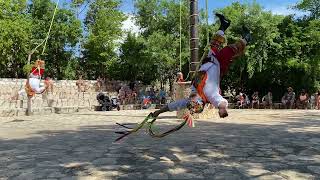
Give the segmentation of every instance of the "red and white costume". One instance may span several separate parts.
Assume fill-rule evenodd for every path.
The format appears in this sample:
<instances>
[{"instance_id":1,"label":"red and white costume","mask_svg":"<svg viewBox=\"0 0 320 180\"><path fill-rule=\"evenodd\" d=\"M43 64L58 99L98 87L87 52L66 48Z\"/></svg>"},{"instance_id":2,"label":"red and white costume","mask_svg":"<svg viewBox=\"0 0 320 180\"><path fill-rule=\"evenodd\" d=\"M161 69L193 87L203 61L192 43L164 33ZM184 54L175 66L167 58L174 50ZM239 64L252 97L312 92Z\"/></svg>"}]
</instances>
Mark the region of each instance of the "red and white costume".
<instances>
[{"instance_id":1,"label":"red and white costume","mask_svg":"<svg viewBox=\"0 0 320 180\"><path fill-rule=\"evenodd\" d=\"M241 39L240 41L234 44L229 45L225 47L220 50L215 47L211 47L207 57L207 62L201 65L199 71L204 74L204 79L203 77L200 84L196 88L194 84L192 88L192 93L195 94L196 92L197 101L201 101L205 104L206 103L210 103L216 107L219 107L220 103L224 102L227 104L227 100L222 97L220 93L221 93L220 88L220 80L222 76L226 74L228 70L233 58L238 55L242 53L244 49L246 44L245 40ZM168 104L169 111L174 111L186 108L190 102L191 98L185 98L187 99L182 99L172 103ZM192 98L193 101L196 99Z\"/></svg>"},{"instance_id":2,"label":"red and white costume","mask_svg":"<svg viewBox=\"0 0 320 180\"><path fill-rule=\"evenodd\" d=\"M36 94L40 94L44 92L46 88L44 87L40 87L41 77L42 77L44 73L44 69L33 67L29 78L29 83L32 89Z\"/></svg>"},{"instance_id":3,"label":"red and white costume","mask_svg":"<svg viewBox=\"0 0 320 180\"><path fill-rule=\"evenodd\" d=\"M44 71L44 61L38 60L37 60L32 68L28 79L26 85L25 89L23 89L19 91L19 95L23 95L22 96L26 94L30 96L34 95L35 94L42 94L46 89L46 87L40 86L42 75L43 77Z\"/></svg>"}]
</instances>

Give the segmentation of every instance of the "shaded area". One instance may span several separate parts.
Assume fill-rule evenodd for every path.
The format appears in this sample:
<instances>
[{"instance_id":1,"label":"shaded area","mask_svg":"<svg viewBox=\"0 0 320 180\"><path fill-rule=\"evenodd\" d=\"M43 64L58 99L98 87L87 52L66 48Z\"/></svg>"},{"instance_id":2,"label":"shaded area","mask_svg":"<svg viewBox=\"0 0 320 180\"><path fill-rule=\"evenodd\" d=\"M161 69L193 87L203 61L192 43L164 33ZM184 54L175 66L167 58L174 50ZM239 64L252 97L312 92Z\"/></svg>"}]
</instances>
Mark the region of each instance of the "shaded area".
<instances>
[{"instance_id":1,"label":"shaded area","mask_svg":"<svg viewBox=\"0 0 320 180\"><path fill-rule=\"evenodd\" d=\"M290 179L316 179L320 173L320 131L312 129L320 126L320 119L316 116L311 114L303 117L287 116L287 118L274 125L266 125L257 123L241 124L241 120L231 124L230 120L216 122L196 121L196 128L184 128L178 132L161 139L153 139L141 131L137 134L130 136L120 143L112 143L117 136L114 132L115 125L82 126L79 130L37 131L37 137L12 140L0 140L0 178L19 179L37 179L52 178L61 179L72 176L76 179L82 177L98 177L104 179L159 179L163 178L178 179L246 179L251 178ZM171 127L164 122L159 122L160 129L167 129ZM279 119L282 114L272 116Z\"/></svg>"},{"instance_id":2,"label":"shaded area","mask_svg":"<svg viewBox=\"0 0 320 180\"><path fill-rule=\"evenodd\" d=\"M124 115L125 114L120 115L112 114L107 114L103 113L97 114L88 114L82 113L77 115L82 116L99 116L114 117L125 117L129 118L128 117L130 118L131 117L144 118L148 115L132 115L128 114ZM176 119L176 117L172 116L161 116L156 119Z\"/></svg>"}]
</instances>

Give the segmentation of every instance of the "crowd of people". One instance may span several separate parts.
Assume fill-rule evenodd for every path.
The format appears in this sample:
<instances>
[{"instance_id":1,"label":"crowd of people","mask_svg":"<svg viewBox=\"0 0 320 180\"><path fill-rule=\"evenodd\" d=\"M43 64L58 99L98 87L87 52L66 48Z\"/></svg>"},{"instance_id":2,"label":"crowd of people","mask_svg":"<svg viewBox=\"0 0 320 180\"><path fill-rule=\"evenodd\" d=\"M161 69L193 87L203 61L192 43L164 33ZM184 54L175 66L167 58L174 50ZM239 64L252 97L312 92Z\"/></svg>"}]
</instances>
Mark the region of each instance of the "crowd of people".
<instances>
[{"instance_id":1,"label":"crowd of people","mask_svg":"<svg viewBox=\"0 0 320 180\"><path fill-rule=\"evenodd\" d=\"M316 93L309 95L304 88L301 90L298 96L297 96L292 87L288 87L287 90L282 97L280 102L276 104L281 104L281 108L288 109L320 109L320 90ZM242 92L238 93L240 94L236 96L236 101L237 107L242 108L273 108L275 103L273 99L272 92L270 91L265 95L260 98L259 93L258 91L255 91L252 95L251 97Z\"/></svg>"},{"instance_id":2,"label":"crowd of people","mask_svg":"<svg viewBox=\"0 0 320 180\"><path fill-rule=\"evenodd\" d=\"M236 107L241 108L270 108L274 108L276 104L280 105L280 108L287 109L320 109L320 90L316 93L309 95L303 88L297 96L292 87L288 87L287 90L279 101L274 101L272 92L268 91L264 96L260 96L259 92L256 91L250 96L245 93L241 91L235 97ZM143 108L147 109L153 104L166 104L168 97L168 93L163 89L165 88L155 89L154 87L144 88L137 88L135 82L131 82L127 85L123 85L117 89L118 97L120 104L141 104ZM79 92L85 92L88 86L80 75L76 83ZM184 82L184 79L182 73L177 73L176 83ZM97 90L101 90L103 79L99 77L97 80L96 87Z\"/></svg>"}]
</instances>

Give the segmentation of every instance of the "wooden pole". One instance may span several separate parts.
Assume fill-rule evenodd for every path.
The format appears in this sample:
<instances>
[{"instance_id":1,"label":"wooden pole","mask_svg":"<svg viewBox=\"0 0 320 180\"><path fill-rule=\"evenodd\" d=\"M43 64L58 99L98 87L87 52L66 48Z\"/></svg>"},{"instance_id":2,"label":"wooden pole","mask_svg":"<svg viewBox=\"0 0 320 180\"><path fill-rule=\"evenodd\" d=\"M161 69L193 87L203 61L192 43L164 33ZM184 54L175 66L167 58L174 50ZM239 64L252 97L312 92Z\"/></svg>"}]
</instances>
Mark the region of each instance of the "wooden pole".
<instances>
[{"instance_id":1,"label":"wooden pole","mask_svg":"<svg viewBox=\"0 0 320 180\"><path fill-rule=\"evenodd\" d=\"M28 96L27 104L27 108L26 115L29 116L32 114L31 108L32 106L31 107L32 102L31 104L31 98L33 97Z\"/></svg>"},{"instance_id":2,"label":"wooden pole","mask_svg":"<svg viewBox=\"0 0 320 180\"><path fill-rule=\"evenodd\" d=\"M32 105L31 100L32 96L31 98L27 93L27 106L26 115L29 116L30 116L32 111L31 109ZM33 50L29 53L28 58L28 65L30 65L31 59L32 54L36 51ZM28 73L27 78L27 82L30 75L30 73Z\"/></svg>"},{"instance_id":3,"label":"wooden pole","mask_svg":"<svg viewBox=\"0 0 320 180\"><path fill-rule=\"evenodd\" d=\"M190 0L190 49L191 53L190 68L190 75L192 78L197 70L198 64L200 63L199 60L198 52L199 50L199 45L198 26L199 19L198 8L198 0Z\"/></svg>"}]
</instances>

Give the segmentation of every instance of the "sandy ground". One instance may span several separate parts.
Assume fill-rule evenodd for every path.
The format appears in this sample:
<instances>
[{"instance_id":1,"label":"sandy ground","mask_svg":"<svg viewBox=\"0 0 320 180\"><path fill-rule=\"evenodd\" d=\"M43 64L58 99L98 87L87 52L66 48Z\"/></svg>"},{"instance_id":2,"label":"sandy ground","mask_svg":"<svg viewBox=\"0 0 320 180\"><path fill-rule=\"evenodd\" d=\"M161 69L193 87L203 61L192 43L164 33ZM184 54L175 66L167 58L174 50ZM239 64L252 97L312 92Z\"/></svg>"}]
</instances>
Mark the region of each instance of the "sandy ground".
<instances>
[{"instance_id":1,"label":"sandy ground","mask_svg":"<svg viewBox=\"0 0 320 180\"><path fill-rule=\"evenodd\" d=\"M196 120L196 128L185 127L181 130L162 139L154 139L147 135L144 130L125 139L119 143L112 143L119 136L113 132L117 129L116 122L136 123L143 120L150 111L131 111L93 112L74 114L59 114L59 115L6 118L0 118L0 180L9 179L98 179L250 179L320 179L320 111L290 110L230 110L228 118L224 119L215 118L206 120ZM165 113L159 120L158 126L160 130L167 129L180 122L175 117L175 113Z\"/></svg>"}]
</instances>

